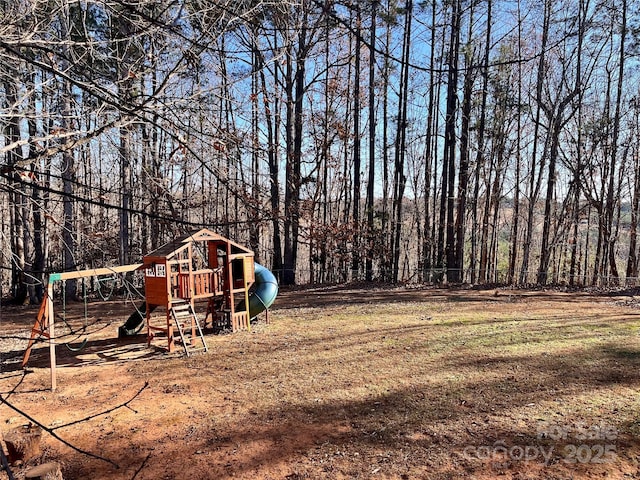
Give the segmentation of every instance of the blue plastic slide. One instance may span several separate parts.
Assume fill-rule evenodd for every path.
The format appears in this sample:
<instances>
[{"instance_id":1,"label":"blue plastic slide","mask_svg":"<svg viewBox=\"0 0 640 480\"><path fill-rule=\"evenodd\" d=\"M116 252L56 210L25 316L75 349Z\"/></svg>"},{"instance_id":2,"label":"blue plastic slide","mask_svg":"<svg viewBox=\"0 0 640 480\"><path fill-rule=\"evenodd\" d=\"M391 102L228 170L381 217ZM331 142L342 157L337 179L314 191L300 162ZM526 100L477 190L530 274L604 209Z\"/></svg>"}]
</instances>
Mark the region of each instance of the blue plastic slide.
<instances>
[{"instance_id":1,"label":"blue plastic slide","mask_svg":"<svg viewBox=\"0 0 640 480\"><path fill-rule=\"evenodd\" d=\"M253 290L249 296L249 312L250 318L254 318L273 304L278 294L278 283L272 272L262 265L255 263L255 282L253 286Z\"/></svg>"}]
</instances>

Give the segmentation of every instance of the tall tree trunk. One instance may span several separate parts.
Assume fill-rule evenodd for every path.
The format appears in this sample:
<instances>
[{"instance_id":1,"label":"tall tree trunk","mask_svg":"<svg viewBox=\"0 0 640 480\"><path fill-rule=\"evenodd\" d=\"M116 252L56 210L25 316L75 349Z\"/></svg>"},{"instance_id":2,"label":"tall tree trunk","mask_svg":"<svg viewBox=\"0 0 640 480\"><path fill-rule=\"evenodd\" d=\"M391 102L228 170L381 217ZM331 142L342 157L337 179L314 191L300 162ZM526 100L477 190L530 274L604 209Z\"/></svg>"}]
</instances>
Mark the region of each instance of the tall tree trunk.
<instances>
[{"instance_id":1,"label":"tall tree trunk","mask_svg":"<svg viewBox=\"0 0 640 480\"><path fill-rule=\"evenodd\" d=\"M151 197L149 208L151 215L156 218L159 216L161 199L163 195L157 183L161 179L160 172L161 133L159 123L160 113L158 109L154 109L151 119L152 119L150 144L151 152L150 164L151 170L150 174L153 179ZM161 236L160 221L151 221L150 230L151 234L150 243L150 247L152 251L161 246ZM151 85L154 92L158 87L158 67L152 69L151 78ZM151 52L156 51L152 42Z\"/></svg>"},{"instance_id":2,"label":"tall tree trunk","mask_svg":"<svg viewBox=\"0 0 640 480\"><path fill-rule=\"evenodd\" d=\"M132 191L131 186L131 131L129 127L120 127L120 144L119 148L120 158L121 205L119 213L120 221L120 232L119 236L120 248L120 263L124 265L130 263L130 215Z\"/></svg>"},{"instance_id":3,"label":"tall tree trunk","mask_svg":"<svg viewBox=\"0 0 640 480\"><path fill-rule=\"evenodd\" d=\"M74 202L72 197L76 180L76 170L74 154L71 148L63 148L61 168L63 187L63 229L62 233L63 249L63 263L65 272L77 269L76 260L76 246L74 212ZM72 121L72 93L71 82L67 79L63 79L61 86L60 108L61 116L61 130L70 133L75 127ZM77 294L77 282L74 278L65 281L65 294L68 299L75 299ZM67 5L66 15L60 14L59 19L62 30L61 37L66 40L70 38L68 22L69 18ZM68 62L70 57L68 48L65 48L65 60L61 67L64 72L69 68ZM72 139L68 137L65 143L65 147L69 145Z\"/></svg>"},{"instance_id":4,"label":"tall tree trunk","mask_svg":"<svg viewBox=\"0 0 640 480\"><path fill-rule=\"evenodd\" d=\"M627 285L631 284L635 286L637 284L638 270L637 238L638 230L638 222L640 215L640 156L636 147L633 157L634 165L634 172L633 189L631 207L631 219L629 231L629 246L626 270ZM638 114L636 109L636 126L638 123Z\"/></svg>"},{"instance_id":5,"label":"tall tree trunk","mask_svg":"<svg viewBox=\"0 0 640 480\"><path fill-rule=\"evenodd\" d=\"M131 260L130 243L131 245L130 233L132 190L132 179L131 164L132 160L133 128L129 125L124 125L119 128L119 141L120 189L119 232L120 264L128 264ZM133 97L133 81L135 77L131 67L133 60L134 52L130 44L133 30L132 23L128 19L124 18L117 23L117 30L116 37L118 41L117 45L118 59L118 95L123 105L131 105Z\"/></svg>"},{"instance_id":6,"label":"tall tree trunk","mask_svg":"<svg viewBox=\"0 0 640 480\"><path fill-rule=\"evenodd\" d=\"M376 42L377 38L376 33L377 14L378 0L372 0L369 59L369 86L368 99L369 121L369 156L366 201L367 223L367 248L365 266L365 281L373 281L373 259L375 244L374 220L375 206L374 190L375 184L376 132L377 127L376 112L376 100L375 54Z\"/></svg>"},{"instance_id":7,"label":"tall tree trunk","mask_svg":"<svg viewBox=\"0 0 640 480\"><path fill-rule=\"evenodd\" d=\"M382 194L382 235L383 241L380 250L380 262L381 276L384 281L388 281L392 280L391 265L391 251L389 247L391 244L391 240L389 204L389 166L390 162L388 144L389 146L389 91L390 83L389 81L391 69L390 55L391 25L387 22L385 34L385 48L383 78L383 89L382 136L382 152L383 164L382 168L383 180L382 185L383 189ZM391 15L391 4L388 2L387 15Z\"/></svg>"},{"instance_id":8,"label":"tall tree trunk","mask_svg":"<svg viewBox=\"0 0 640 480\"><path fill-rule=\"evenodd\" d=\"M356 21L355 34L356 38L355 49L353 108L353 136L354 140L353 149L353 230L354 234L353 243L352 263L351 267L353 280L359 280L360 262L360 237L361 233L360 222L361 175L361 156L360 119L361 115L360 108L360 64L361 42L361 13L359 4L356 4Z\"/></svg>"},{"instance_id":9,"label":"tall tree trunk","mask_svg":"<svg viewBox=\"0 0 640 480\"><path fill-rule=\"evenodd\" d=\"M10 175L9 188L9 195L11 251L9 256L12 260L11 265L11 288L13 300L16 304L23 304L27 299L28 292L25 274L25 258L23 208L25 195L20 173L22 168L21 164L22 158L21 150L17 147L6 152L7 169ZM18 84L5 81L4 88L7 110L11 112L5 122L4 133L5 145L9 145L20 140L19 116L15 110L18 104Z\"/></svg>"},{"instance_id":10,"label":"tall tree trunk","mask_svg":"<svg viewBox=\"0 0 640 480\"><path fill-rule=\"evenodd\" d=\"M429 64L431 71L429 75L429 85L428 90L429 94L427 108L427 120L425 140L424 181L424 227L422 251L423 264L422 273L422 280L427 281L431 280L433 246L432 223L430 205L431 188L433 157L434 128L435 118L435 80L434 82L436 35L436 2L432 2L431 9L431 31L430 40L431 46Z\"/></svg>"},{"instance_id":11,"label":"tall tree trunk","mask_svg":"<svg viewBox=\"0 0 640 480\"><path fill-rule=\"evenodd\" d=\"M509 154L506 150L506 141L507 135L506 128L498 134L497 143L491 156L496 158L495 174L492 185L487 217L491 216L490 225L487 225L487 234L490 227L491 231L491 236L488 243L486 267L484 281L495 282L500 281L498 275L497 267L498 255L499 218L500 204L502 194L505 175L504 168ZM505 122L501 122L501 127L503 127Z\"/></svg>"},{"instance_id":12,"label":"tall tree trunk","mask_svg":"<svg viewBox=\"0 0 640 480\"><path fill-rule=\"evenodd\" d=\"M571 117L572 113L565 116L565 111L580 90L580 85L576 83L573 89L562 100L558 102L557 108L553 105L543 107L548 119L549 125L548 138L550 138L549 159L548 165L547 188L545 200L543 227L541 242L540 261L537 277L537 283L542 285L547 284L549 264L552 252L550 242L552 224L558 221L555 215L555 201L557 174L556 167L560 152L560 137L563 127Z\"/></svg>"},{"instance_id":13,"label":"tall tree trunk","mask_svg":"<svg viewBox=\"0 0 640 480\"><path fill-rule=\"evenodd\" d=\"M535 95L537 100L534 118L534 123L533 144L529 172L528 206L525 239L523 246L522 264L520 274L520 284L526 283L529 275L529 264L534 225L534 219L535 209L541 184L542 172L544 165L544 153L541 157L539 165L538 162L539 136L540 119L542 110L541 102L544 82L544 76L546 69L546 52L549 34L549 30L551 11L551 0L544 0L544 6L542 36L540 50L540 55L538 64ZM536 167L541 171L536 177Z\"/></svg>"},{"instance_id":14,"label":"tall tree trunk","mask_svg":"<svg viewBox=\"0 0 640 480\"><path fill-rule=\"evenodd\" d=\"M347 282L351 265L348 255L350 252L349 244L352 240L353 232L351 218L352 206L352 167L351 140L352 131L351 116L353 113L352 109L347 107L344 113L344 118L342 122L343 131L341 133L343 150L342 153L342 186L339 198L343 197L343 202L341 223L346 232L337 235L338 250L342 253L338 257L338 268L341 282ZM351 98L352 93L352 81L346 82L346 98ZM351 79L353 66L352 62L348 62L347 67L346 78ZM353 36L349 36L349 51L353 51ZM351 24L349 28L353 28Z\"/></svg>"},{"instance_id":15,"label":"tall tree trunk","mask_svg":"<svg viewBox=\"0 0 640 480\"><path fill-rule=\"evenodd\" d=\"M516 263L518 258L520 209L520 192L521 170L521 150L522 124L522 113L521 109L522 101L522 64L519 63L517 72L517 91L518 89L517 102L518 105L517 114L516 153L515 164L515 174L513 204L512 226L510 234L509 264L508 268L507 283L511 285L515 282ZM519 0L517 5L518 17L518 34L517 39L518 43L517 48L518 58L521 58L522 40L522 23L520 7L520 2Z\"/></svg>"},{"instance_id":16,"label":"tall tree trunk","mask_svg":"<svg viewBox=\"0 0 640 480\"><path fill-rule=\"evenodd\" d=\"M31 274L38 282L34 285L30 295L30 303L35 304L41 303L44 293L44 273L46 261L44 242L46 235L45 226L42 213L44 211L39 188L33 188L31 198L33 205L33 240L34 256ZM39 182L41 178L40 173L33 164L32 166L31 173L34 179Z\"/></svg>"},{"instance_id":17,"label":"tall tree trunk","mask_svg":"<svg viewBox=\"0 0 640 480\"><path fill-rule=\"evenodd\" d=\"M450 282L462 282L464 278L464 253L466 212L469 178L469 130L472 101L472 89L475 77L475 72L473 68L472 30L473 20L473 3L470 9L468 38L466 47L465 63L466 69L463 90L463 99L461 111L462 116L461 123L460 148L460 165L458 179L457 206L457 213L455 223L455 238L454 263L449 270ZM488 25L490 25L491 15L491 0L488 4Z\"/></svg>"},{"instance_id":18,"label":"tall tree trunk","mask_svg":"<svg viewBox=\"0 0 640 480\"><path fill-rule=\"evenodd\" d=\"M614 215L616 204L619 200L619 194L616 193L615 180L617 173L617 159L620 127L621 107L622 101L626 54L625 48L627 31L627 0L622 0L621 15L619 59L617 84L616 93L616 101L613 122L613 134L611 142L610 164L609 171L609 181L604 212L605 218L605 240L607 248L608 258L603 260L603 263L608 260L610 275L617 285L619 275L616 260L616 250L615 246L617 237L614 233Z\"/></svg>"},{"instance_id":19,"label":"tall tree trunk","mask_svg":"<svg viewBox=\"0 0 640 480\"><path fill-rule=\"evenodd\" d=\"M267 152L267 161L269 173L269 194L272 224L272 244L273 252L271 260L271 268L278 277L282 274L283 262L282 243L280 229L280 197L279 164L278 158L279 104L278 95L274 95L274 102L272 107L270 99L264 65L264 58L261 51L257 50L258 69L260 76L260 84L263 102L266 126ZM278 87L278 67L274 71L274 84ZM274 45L277 49L277 34L274 34Z\"/></svg>"},{"instance_id":20,"label":"tall tree trunk","mask_svg":"<svg viewBox=\"0 0 640 480\"><path fill-rule=\"evenodd\" d=\"M581 179L583 167L583 162L582 158L583 152L583 127L582 108L584 92L582 86L582 49L584 37L584 25L588 10L589 1L580 0L578 10L578 44L576 74L576 85L579 89L577 111L577 130L576 163L573 177L574 189L572 227L570 242L569 285L574 286L577 282L577 268L579 268L577 254L578 250L580 217Z\"/></svg>"},{"instance_id":21,"label":"tall tree trunk","mask_svg":"<svg viewBox=\"0 0 640 480\"><path fill-rule=\"evenodd\" d=\"M330 224L330 216L329 207L330 203L329 194L329 167L330 147L329 132L330 118L328 114L325 114L323 120L321 156L321 203L322 213L320 225L323 225L323 232L319 239L320 245L320 259L319 257L320 269L319 282L323 283L327 281L327 275L328 251L329 251L327 230L326 226ZM331 107L330 85L332 80L330 76L331 71L329 66L331 62L330 57L330 35L331 25L330 18L328 15L325 19L324 51L325 61L327 66L326 77L323 92L325 112L329 112Z\"/></svg>"},{"instance_id":22,"label":"tall tree trunk","mask_svg":"<svg viewBox=\"0 0 640 480\"><path fill-rule=\"evenodd\" d=\"M44 240L46 233L44 229L43 214L43 208L40 187L40 183L42 179L35 163L32 163L30 167L30 174L31 178L34 183L31 194L33 229L32 243L33 249L33 260L31 264L30 275L38 282L33 282L29 289L30 304L40 304L43 298L44 292L44 271L46 263L44 244ZM35 138L37 134L37 129L36 124L35 119L28 119L28 130L30 138ZM28 157L35 158L38 153L34 145L30 142ZM35 96L30 97L30 110L36 113ZM33 76L31 73L30 83L34 85Z\"/></svg>"},{"instance_id":23,"label":"tall tree trunk","mask_svg":"<svg viewBox=\"0 0 640 480\"><path fill-rule=\"evenodd\" d=\"M447 275L447 281L455 281L456 277L451 269L455 264L454 212L454 205L453 190L455 183L456 120L458 77L459 44L462 10L459 0L453 0L452 5L452 15L450 31L450 39L448 59L447 102L445 121L445 133L444 156L443 160L440 223L438 239L438 267L442 268L446 261Z\"/></svg>"},{"instance_id":24,"label":"tall tree trunk","mask_svg":"<svg viewBox=\"0 0 640 480\"><path fill-rule=\"evenodd\" d=\"M260 148L259 137L260 134L258 108L259 110L259 80L258 76L259 60L258 45L252 41L252 70L251 83L252 93L251 97L252 103L252 151L251 156L252 160L250 205L248 211L249 219L249 242L250 248L255 252L255 261L259 263L261 262L259 246L260 240L260 224L258 210L260 198L259 171Z\"/></svg>"},{"instance_id":25,"label":"tall tree trunk","mask_svg":"<svg viewBox=\"0 0 640 480\"><path fill-rule=\"evenodd\" d=\"M548 270L551 253L549 241L551 226L554 221L552 217L554 209L555 190L556 180L556 163L559 152L559 139L561 127L560 114L559 112L550 127L551 144L550 148L547 187L545 201L543 227L541 242L540 261L537 277L537 283L543 285L547 283Z\"/></svg>"},{"instance_id":26,"label":"tall tree trunk","mask_svg":"<svg viewBox=\"0 0 640 480\"><path fill-rule=\"evenodd\" d=\"M485 157L484 152L485 144L486 116L488 92L489 72L489 59L491 40L492 12L492 0L487 0L487 22L483 61L482 68L482 98L480 108L480 116L478 124L478 144L475 162L475 175L473 199L472 226L470 261L471 271L470 280L473 285L477 280L478 248L478 242L477 237L479 229L478 215L479 211L478 207L480 190L480 172L484 165Z\"/></svg>"},{"instance_id":27,"label":"tall tree trunk","mask_svg":"<svg viewBox=\"0 0 640 480\"><path fill-rule=\"evenodd\" d=\"M299 227L299 211L301 176L302 148L303 120L303 104L305 88L305 81L307 46L307 15L306 11L299 32L295 76L291 70L291 66L287 65L287 77L286 82L288 91L287 100L287 123L294 129L290 135L291 144L287 143L287 148L285 202L285 235L283 284L292 286L296 281L296 274Z\"/></svg>"},{"instance_id":28,"label":"tall tree trunk","mask_svg":"<svg viewBox=\"0 0 640 480\"><path fill-rule=\"evenodd\" d=\"M482 218L480 236L480 250L478 272L478 282L483 283L487 282L489 277L489 252L490 248L489 243L489 229L491 206L494 193L491 186L499 184L495 179L492 183L492 175L498 176L499 173L496 167L495 156L495 152L492 152L490 156L491 162L487 171L487 178L485 178L485 184L484 203L482 211Z\"/></svg>"},{"instance_id":29,"label":"tall tree trunk","mask_svg":"<svg viewBox=\"0 0 640 480\"><path fill-rule=\"evenodd\" d=\"M407 0L405 11L405 26L404 30L400 84L400 92L398 104L398 122L395 146L394 199L392 232L393 236L392 241L393 267L392 282L398 282L401 246L401 238L403 223L403 208L404 192L406 184L405 167L407 120L409 75L409 70L411 39L411 30L413 10L412 0Z\"/></svg>"}]
</instances>

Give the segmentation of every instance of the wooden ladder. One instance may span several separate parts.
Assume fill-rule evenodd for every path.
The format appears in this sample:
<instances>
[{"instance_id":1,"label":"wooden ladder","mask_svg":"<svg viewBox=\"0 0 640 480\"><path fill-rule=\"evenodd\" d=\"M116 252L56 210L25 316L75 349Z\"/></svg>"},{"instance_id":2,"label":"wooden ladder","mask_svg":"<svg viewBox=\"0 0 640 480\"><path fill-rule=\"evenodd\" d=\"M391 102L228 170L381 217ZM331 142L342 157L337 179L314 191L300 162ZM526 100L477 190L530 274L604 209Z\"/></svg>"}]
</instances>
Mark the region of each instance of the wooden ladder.
<instances>
[{"instance_id":1,"label":"wooden ladder","mask_svg":"<svg viewBox=\"0 0 640 480\"><path fill-rule=\"evenodd\" d=\"M171 314L178 329L183 346L185 350L185 354L188 356L193 353L200 351L209 351L196 314L191 303L185 302L186 303L174 304L171 308ZM197 337L199 337L203 346L197 346Z\"/></svg>"}]
</instances>

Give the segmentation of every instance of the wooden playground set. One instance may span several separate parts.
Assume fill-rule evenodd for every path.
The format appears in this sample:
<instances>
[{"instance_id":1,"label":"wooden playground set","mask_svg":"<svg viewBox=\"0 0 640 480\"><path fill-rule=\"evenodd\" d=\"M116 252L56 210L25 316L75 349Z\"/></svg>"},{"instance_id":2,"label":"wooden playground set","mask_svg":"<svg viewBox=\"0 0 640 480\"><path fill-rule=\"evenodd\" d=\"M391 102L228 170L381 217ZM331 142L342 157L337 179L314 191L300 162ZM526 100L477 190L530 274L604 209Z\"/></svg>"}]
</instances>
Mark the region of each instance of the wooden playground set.
<instances>
[{"instance_id":1,"label":"wooden playground set","mask_svg":"<svg viewBox=\"0 0 640 480\"><path fill-rule=\"evenodd\" d=\"M176 340L181 343L187 356L196 351L207 351L207 346L203 333L203 326L196 313L196 304L206 302L205 325L210 321L214 331L229 329L234 332L251 328L250 321L263 311L267 314L278 293L278 282L270 270L254 262L254 252L208 229L200 229L177 238L143 257L142 263L102 268L49 274L47 291L39 310L22 363L25 368L33 346L38 338L44 337L49 343L52 391L56 389L56 344L54 302L54 284L68 280L127 273L142 269L144 273L144 303L141 309L137 309L119 329L119 337L136 335L146 326L147 343L149 347L155 337L166 337L166 348L170 353L176 349Z\"/></svg>"}]
</instances>

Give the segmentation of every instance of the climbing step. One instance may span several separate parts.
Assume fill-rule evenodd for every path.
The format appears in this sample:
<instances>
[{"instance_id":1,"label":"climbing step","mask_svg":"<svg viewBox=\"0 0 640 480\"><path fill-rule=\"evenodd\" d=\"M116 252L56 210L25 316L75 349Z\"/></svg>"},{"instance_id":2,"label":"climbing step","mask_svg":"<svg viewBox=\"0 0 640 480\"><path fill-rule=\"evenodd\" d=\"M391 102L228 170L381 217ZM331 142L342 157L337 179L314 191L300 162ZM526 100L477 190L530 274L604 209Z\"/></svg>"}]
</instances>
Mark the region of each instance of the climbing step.
<instances>
[{"instance_id":1,"label":"climbing step","mask_svg":"<svg viewBox=\"0 0 640 480\"><path fill-rule=\"evenodd\" d=\"M208 349L199 321L191 303L185 303L172 306L171 311L172 316L179 333L186 355L189 356L193 353L200 351L208 351ZM197 345L197 338L200 338L201 346Z\"/></svg>"}]
</instances>

